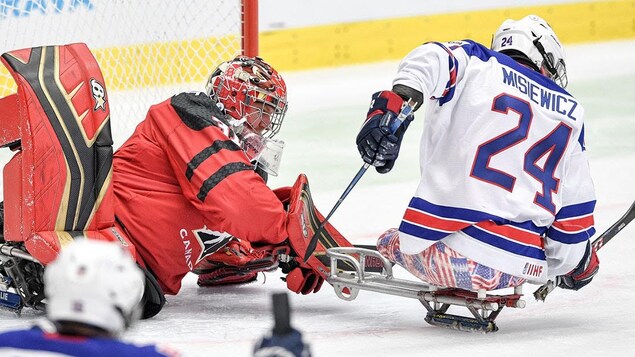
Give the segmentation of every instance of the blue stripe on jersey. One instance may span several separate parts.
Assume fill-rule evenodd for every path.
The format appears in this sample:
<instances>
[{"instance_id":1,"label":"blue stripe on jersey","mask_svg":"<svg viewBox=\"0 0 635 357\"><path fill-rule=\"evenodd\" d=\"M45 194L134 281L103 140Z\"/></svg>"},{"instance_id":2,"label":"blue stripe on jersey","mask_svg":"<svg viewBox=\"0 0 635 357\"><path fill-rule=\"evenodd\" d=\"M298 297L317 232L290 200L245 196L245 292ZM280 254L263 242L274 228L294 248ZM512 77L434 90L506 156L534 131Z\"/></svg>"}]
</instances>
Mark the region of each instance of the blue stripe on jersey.
<instances>
[{"instance_id":1,"label":"blue stripe on jersey","mask_svg":"<svg viewBox=\"0 0 635 357\"><path fill-rule=\"evenodd\" d=\"M543 235L547 230L547 227L542 227L538 226L531 221L522 222L520 223L508 221L505 224L518 228L526 230L535 233L539 235Z\"/></svg>"},{"instance_id":2,"label":"blue stripe on jersey","mask_svg":"<svg viewBox=\"0 0 635 357\"><path fill-rule=\"evenodd\" d=\"M578 141L581 147L581 150L584 151L586 150L585 143L585 127L583 123L582 127Z\"/></svg>"},{"instance_id":3,"label":"blue stripe on jersey","mask_svg":"<svg viewBox=\"0 0 635 357\"><path fill-rule=\"evenodd\" d=\"M410 223L402 220L401 225L400 223L399 231L409 234L409 235L424 239L424 240L437 241L445 237L451 233L446 232L427 228Z\"/></svg>"},{"instance_id":4,"label":"blue stripe on jersey","mask_svg":"<svg viewBox=\"0 0 635 357\"><path fill-rule=\"evenodd\" d=\"M28 351L44 351L73 356L87 357L110 356L126 357L127 356L148 356L165 357L166 355L159 353L154 345L138 346L120 341L115 339L101 338L82 338L78 337L72 338L58 336L44 333L39 327L34 327L28 330L20 330L0 333L0 351L6 347Z\"/></svg>"},{"instance_id":5,"label":"blue stripe on jersey","mask_svg":"<svg viewBox=\"0 0 635 357\"><path fill-rule=\"evenodd\" d=\"M596 202L595 200L587 202L573 205L565 206L560 209L556 215L556 220L560 220L570 218L584 216L588 215L594 212L594 209Z\"/></svg>"},{"instance_id":6,"label":"blue stripe on jersey","mask_svg":"<svg viewBox=\"0 0 635 357\"><path fill-rule=\"evenodd\" d=\"M524 245L516 242L511 241L501 237L482 230L475 226L471 226L462 230L463 232L475 239L500 249L519 255L546 261L545 253L542 249L531 246Z\"/></svg>"},{"instance_id":7,"label":"blue stripe on jersey","mask_svg":"<svg viewBox=\"0 0 635 357\"><path fill-rule=\"evenodd\" d=\"M436 205L418 197L413 197L409 203L409 207L435 215L444 218L461 220L474 223L482 221L491 220L498 222L503 220L499 217L482 212L474 210L449 206Z\"/></svg>"},{"instance_id":8,"label":"blue stripe on jersey","mask_svg":"<svg viewBox=\"0 0 635 357\"><path fill-rule=\"evenodd\" d=\"M576 244L587 240L595 234L595 227L591 227L587 230L575 233L565 233L554 228L550 228L547 232L547 236L552 239L561 243L566 244Z\"/></svg>"},{"instance_id":9,"label":"blue stripe on jersey","mask_svg":"<svg viewBox=\"0 0 635 357\"><path fill-rule=\"evenodd\" d=\"M562 88L550 79L538 72L524 66L520 64L508 56L492 50L482 45L471 40L464 40L467 44L462 45L463 50L470 56L473 56L478 58L485 62L489 61L493 56L501 64L521 73L541 85L551 90L571 96L566 90Z\"/></svg>"},{"instance_id":10,"label":"blue stripe on jersey","mask_svg":"<svg viewBox=\"0 0 635 357\"><path fill-rule=\"evenodd\" d=\"M465 221L469 224L474 224L484 221L492 221L500 225L504 224L530 232L536 233L541 236L547 231L547 227L540 227L536 225L531 221L521 222L513 222L497 216L474 210L454 207L436 205L427 201L417 197L412 197L409 208L433 215L441 219ZM461 230L465 233L475 239L492 246L517 255L541 260L545 261L545 254L543 249L539 247L527 245L514 241L513 236L508 239L482 229L473 225L471 225ZM402 219L399 231L424 240L436 242L444 238L453 232L421 226Z\"/></svg>"},{"instance_id":11,"label":"blue stripe on jersey","mask_svg":"<svg viewBox=\"0 0 635 357\"><path fill-rule=\"evenodd\" d=\"M431 42L437 45L444 49L448 55L449 80L446 85L443 95L439 100L439 107L446 103L450 101L454 96L457 78L458 68L458 62L452 52L444 45L438 42Z\"/></svg>"}]
</instances>

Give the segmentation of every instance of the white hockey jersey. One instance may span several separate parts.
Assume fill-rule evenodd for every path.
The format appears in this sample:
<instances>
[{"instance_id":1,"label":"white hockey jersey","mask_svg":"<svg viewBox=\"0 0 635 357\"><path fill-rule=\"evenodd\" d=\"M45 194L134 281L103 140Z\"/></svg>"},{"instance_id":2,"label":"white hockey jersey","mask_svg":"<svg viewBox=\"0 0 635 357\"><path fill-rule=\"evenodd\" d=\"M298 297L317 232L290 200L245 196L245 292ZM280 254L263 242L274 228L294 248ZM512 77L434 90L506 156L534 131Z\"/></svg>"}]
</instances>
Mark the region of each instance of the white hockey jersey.
<instances>
[{"instance_id":1,"label":"white hockey jersey","mask_svg":"<svg viewBox=\"0 0 635 357\"><path fill-rule=\"evenodd\" d=\"M415 195L410 202L399 228L401 251L408 254L418 253L440 240L464 256L492 268L538 283L543 283L576 267L583 255L588 240L595 233L593 218L595 195L584 145L583 108L574 97L545 76L521 65L510 58L471 41L427 43L416 48L403 59L393 84L402 84L422 92L429 99L424 117L425 126L420 149L421 180Z\"/></svg>"}]
</instances>

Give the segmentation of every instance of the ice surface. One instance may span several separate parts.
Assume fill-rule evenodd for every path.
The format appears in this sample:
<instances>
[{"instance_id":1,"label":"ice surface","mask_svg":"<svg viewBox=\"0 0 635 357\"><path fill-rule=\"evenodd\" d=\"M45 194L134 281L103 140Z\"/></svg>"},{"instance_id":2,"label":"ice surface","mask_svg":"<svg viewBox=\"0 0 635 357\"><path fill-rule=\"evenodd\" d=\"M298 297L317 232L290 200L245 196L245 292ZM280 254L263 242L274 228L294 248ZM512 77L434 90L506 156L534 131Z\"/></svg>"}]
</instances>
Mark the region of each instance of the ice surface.
<instances>
[{"instance_id":1,"label":"ice surface","mask_svg":"<svg viewBox=\"0 0 635 357\"><path fill-rule=\"evenodd\" d=\"M356 300L349 302L338 299L326 283L319 293L306 296L291 294L293 325L300 329L311 344L314 356L451 356L455 355L530 356L627 356L635 347L635 313L631 305L635 295L635 223L620 234L600 252L601 270L591 285L578 292L556 290L542 303L535 302L530 295L537 286L525 285L526 309L504 309L497 321L501 331L494 334L470 334L429 326L423 319L426 311L416 300L362 291ZM274 187L292 184L299 171L308 175L316 204L324 214L328 212L361 165L354 142L371 94L377 90L389 88L397 63L388 63L284 74L289 85L290 109L281 136L287 141L280 176L269 181ZM586 108L587 143L597 194L596 228L600 233L621 216L635 198L635 188L632 177L635 172L635 90L635 41L622 41L602 44L568 47L570 90ZM168 297L168 305L153 319L139 322L124 338L129 341L166 343L192 356L249 356L254 341L272 326L269 294L286 290L279 273L268 273L256 283L238 287L198 288L193 275L186 277L181 294ZM332 223L354 243L372 244L381 232L398 224L404 209L418 182L418 142L425 118L417 117L405 138L399 160L391 174L381 175L369 170L332 218ZM1 330L26 327L40 315L28 310L18 319L8 313L0 312ZM404 270L397 270L399 277L410 278ZM119 105L111 95L112 107Z\"/></svg>"}]
</instances>

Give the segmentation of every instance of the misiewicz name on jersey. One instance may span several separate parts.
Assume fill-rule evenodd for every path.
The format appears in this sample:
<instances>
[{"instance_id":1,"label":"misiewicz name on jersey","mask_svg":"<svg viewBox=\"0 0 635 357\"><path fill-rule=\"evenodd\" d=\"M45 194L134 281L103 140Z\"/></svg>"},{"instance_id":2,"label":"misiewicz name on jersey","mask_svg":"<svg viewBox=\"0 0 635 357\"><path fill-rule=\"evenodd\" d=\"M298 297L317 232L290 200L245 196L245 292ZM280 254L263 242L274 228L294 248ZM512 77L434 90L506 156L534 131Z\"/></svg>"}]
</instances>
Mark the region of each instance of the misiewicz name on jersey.
<instances>
[{"instance_id":1,"label":"misiewicz name on jersey","mask_svg":"<svg viewBox=\"0 0 635 357\"><path fill-rule=\"evenodd\" d=\"M564 115L573 120L577 120L576 116L574 112L578 105L577 101L570 97L565 96L557 92L548 89L532 81L523 75L505 67L501 67L503 76L503 83L516 88L523 94L533 102L548 110Z\"/></svg>"}]
</instances>

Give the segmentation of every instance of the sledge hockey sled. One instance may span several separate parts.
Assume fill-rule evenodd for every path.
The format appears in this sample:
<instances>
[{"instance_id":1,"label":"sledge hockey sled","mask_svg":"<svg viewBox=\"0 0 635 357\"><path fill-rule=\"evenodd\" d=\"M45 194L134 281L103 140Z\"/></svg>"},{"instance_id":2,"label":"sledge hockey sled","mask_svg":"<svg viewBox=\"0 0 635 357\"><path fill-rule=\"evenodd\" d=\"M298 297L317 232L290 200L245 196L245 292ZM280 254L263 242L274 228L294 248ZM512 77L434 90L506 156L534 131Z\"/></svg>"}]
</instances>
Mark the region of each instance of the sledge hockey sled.
<instances>
[{"instance_id":1,"label":"sledge hockey sled","mask_svg":"<svg viewBox=\"0 0 635 357\"><path fill-rule=\"evenodd\" d=\"M18 92L0 99L0 148L8 148L15 153L3 170L4 213L3 218L3 237L0 243L0 306L19 313L25 305L40 310L44 308L43 277L44 266L53 260L64 246L79 236L100 240L119 241L134 252L124 235L114 225L114 199L111 186L113 146L111 134L109 105L103 77L95 59L85 44L78 43L61 46L48 46L29 48L4 53L0 59L15 80Z\"/></svg>"},{"instance_id":2,"label":"sledge hockey sled","mask_svg":"<svg viewBox=\"0 0 635 357\"><path fill-rule=\"evenodd\" d=\"M513 294L501 295L487 294L484 290L476 292L453 288L444 288L431 285L425 283L395 278L392 269L393 264L378 252L374 250L352 247L336 247L327 249L326 253L330 260L330 273L327 281L334 287L336 295L343 300L351 301L356 298L360 290L364 290L416 299L420 301L427 311L425 321L432 325L463 331L488 333L499 330L494 321L504 307L525 308L525 302L522 298L522 285L515 288ZM381 262L383 269L380 273L367 271L362 263L370 257ZM450 314L446 311L452 306L465 307L472 316L463 316ZM345 262L348 265L355 267L353 271L342 271L335 268Z\"/></svg>"}]
</instances>

